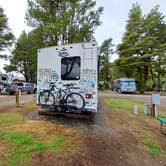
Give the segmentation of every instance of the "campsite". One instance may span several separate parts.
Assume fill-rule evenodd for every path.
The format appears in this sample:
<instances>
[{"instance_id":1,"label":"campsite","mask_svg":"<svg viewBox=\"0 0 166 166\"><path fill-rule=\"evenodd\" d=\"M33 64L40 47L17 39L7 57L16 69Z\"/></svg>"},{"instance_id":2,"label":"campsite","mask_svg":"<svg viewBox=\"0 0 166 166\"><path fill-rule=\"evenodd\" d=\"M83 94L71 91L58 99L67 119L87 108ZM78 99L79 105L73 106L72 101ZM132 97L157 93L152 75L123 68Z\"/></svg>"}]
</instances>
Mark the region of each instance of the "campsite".
<instances>
[{"instance_id":1,"label":"campsite","mask_svg":"<svg viewBox=\"0 0 166 166\"><path fill-rule=\"evenodd\" d=\"M166 166L166 160L166 5L164 0L124 0L24 0L0 0L0 166Z\"/></svg>"}]
</instances>

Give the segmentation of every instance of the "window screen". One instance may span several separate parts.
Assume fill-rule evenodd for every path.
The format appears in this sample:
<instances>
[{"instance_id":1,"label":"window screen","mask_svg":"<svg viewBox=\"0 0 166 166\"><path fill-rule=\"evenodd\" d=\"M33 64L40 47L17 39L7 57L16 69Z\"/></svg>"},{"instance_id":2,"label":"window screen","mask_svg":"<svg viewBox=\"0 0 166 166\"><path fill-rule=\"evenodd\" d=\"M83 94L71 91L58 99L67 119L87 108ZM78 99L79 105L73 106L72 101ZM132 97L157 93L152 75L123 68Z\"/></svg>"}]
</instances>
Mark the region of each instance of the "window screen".
<instances>
[{"instance_id":1,"label":"window screen","mask_svg":"<svg viewBox=\"0 0 166 166\"><path fill-rule=\"evenodd\" d=\"M62 58L61 61L61 79L64 80L79 80L80 78L80 59L81 61L80 57L64 57L66 58Z\"/></svg>"}]
</instances>

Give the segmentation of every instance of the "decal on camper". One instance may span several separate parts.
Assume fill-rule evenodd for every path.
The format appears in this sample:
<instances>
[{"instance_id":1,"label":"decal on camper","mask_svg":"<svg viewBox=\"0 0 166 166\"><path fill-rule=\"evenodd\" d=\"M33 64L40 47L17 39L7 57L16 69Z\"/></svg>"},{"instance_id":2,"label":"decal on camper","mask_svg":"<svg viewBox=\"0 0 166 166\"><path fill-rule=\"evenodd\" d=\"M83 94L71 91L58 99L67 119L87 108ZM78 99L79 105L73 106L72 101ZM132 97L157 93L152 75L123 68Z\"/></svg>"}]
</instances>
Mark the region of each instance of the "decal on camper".
<instances>
[{"instance_id":1,"label":"decal on camper","mask_svg":"<svg viewBox=\"0 0 166 166\"><path fill-rule=\"evenodd\" d=\"M49 83L52 82L56 81L59 77L58 73L56 71L49 68L42 68L38 69L38 82L40 85L40 87L45 87L46 90L49 86Z\"/></svg>"}]
</instances>

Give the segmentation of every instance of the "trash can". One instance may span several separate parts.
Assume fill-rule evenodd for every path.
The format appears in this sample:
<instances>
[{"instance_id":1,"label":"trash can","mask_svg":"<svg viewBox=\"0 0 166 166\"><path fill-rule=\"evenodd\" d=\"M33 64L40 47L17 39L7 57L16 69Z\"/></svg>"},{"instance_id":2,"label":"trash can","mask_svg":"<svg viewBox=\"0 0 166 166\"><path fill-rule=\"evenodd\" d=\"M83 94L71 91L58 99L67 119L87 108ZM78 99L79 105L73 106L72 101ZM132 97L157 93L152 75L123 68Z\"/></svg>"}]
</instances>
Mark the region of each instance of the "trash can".
<instances>
[{"instance_id":1,"label":"trash can","mask_svg":"<svg viewBox=\"0 0 166 166\"><path fill-rule=\"evenodd\" d=\"M134 114L138 114L138 105L134 104L136 105L133 105L133 108Z\"/></svg>"},{"instance_id":2,"label":"trash can","mask_svg":"<svg viewBox=\"0 0 166 166\"><path fill-rule=\"evenodd\" d=\"M145 102L144 107L144 113L145 115L149 115L150 113L149 108L150 110L149 104L146 104Z\"/></svg>"}]
</instances>

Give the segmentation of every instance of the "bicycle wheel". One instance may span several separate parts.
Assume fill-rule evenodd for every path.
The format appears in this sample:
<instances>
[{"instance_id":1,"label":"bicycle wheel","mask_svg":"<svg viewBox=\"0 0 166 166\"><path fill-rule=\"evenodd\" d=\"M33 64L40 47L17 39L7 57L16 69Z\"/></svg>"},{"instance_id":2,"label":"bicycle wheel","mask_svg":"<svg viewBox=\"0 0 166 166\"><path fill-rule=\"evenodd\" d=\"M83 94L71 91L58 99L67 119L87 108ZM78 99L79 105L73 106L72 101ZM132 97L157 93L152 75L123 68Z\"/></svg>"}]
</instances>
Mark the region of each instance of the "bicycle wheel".
<instances>
[{"instance_id":1,"label":"bicycle wheel","mask_svg":"<svg viewBox=\"0 0 166 166\"><path fill-rule=\"evenodd\" d=\"M55 98L53 94L49 91L42 91L44 92L40 92L38 99L39 105L41 105L41 106L46 108L53 109L55 108Z\"/></svg>"},{"instance_id":2,"label":"bicycle wheel","mask_svg":"<svg viewBox=\"0 0 166 166\"><path fill-rule=\"evenodd\" d=\"M66 100L66 105L68 110L81 111L83 111L85 106L85 101L83 97L78 93L69 93L71 94L67 95Z\"/></svg>"}]
</instances>

